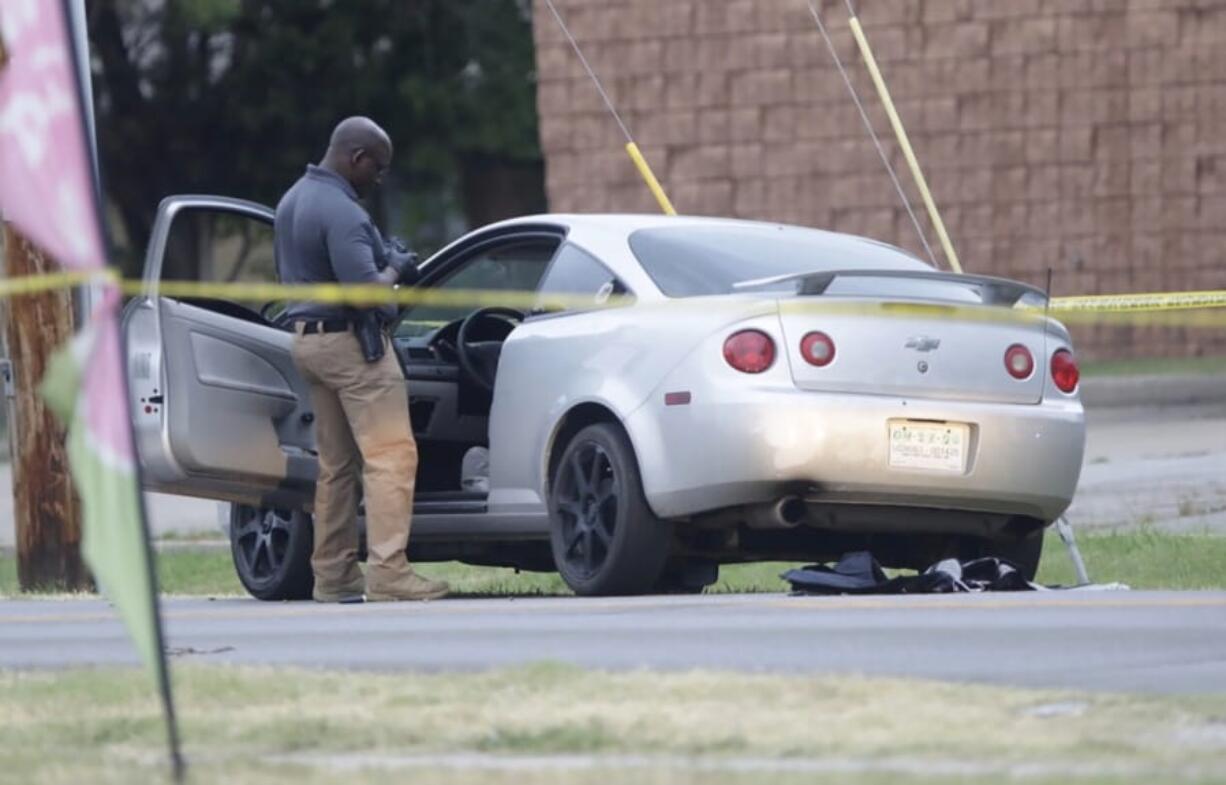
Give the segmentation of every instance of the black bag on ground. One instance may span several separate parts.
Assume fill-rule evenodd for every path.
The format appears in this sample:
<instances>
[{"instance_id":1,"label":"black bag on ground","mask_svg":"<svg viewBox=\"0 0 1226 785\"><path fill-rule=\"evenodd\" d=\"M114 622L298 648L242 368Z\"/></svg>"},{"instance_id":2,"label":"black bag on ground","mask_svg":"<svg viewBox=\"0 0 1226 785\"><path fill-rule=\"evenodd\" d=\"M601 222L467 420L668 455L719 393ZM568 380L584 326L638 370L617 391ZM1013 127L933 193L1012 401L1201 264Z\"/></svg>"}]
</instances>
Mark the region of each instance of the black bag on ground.
<instances>
[{"instance_id":1,"label":"black bag on ground","mask_svg":"<svg viewBox=\"0 0 1226 785\"><path fill-rule=\"evenodd\" d=\"M817 564L787 571L781 577L791 584L794 592L805 594L895 594L950 593L989 591L1024 591L1039 588L1024 579L1019 571L1009 563L994 557L989 557L963 562L951 558L935 563L919 574L889 578L868 551L846 553L833 567Z\"/></svg>"}]
</instances>

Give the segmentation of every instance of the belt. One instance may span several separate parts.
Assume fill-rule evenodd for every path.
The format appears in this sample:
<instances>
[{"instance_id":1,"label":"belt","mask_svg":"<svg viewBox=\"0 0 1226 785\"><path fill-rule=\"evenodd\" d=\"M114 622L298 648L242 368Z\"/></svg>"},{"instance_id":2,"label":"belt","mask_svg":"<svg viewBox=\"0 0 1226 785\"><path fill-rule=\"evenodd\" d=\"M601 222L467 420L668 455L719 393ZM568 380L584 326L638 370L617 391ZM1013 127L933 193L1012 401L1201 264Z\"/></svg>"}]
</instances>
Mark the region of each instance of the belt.
<instances>
[{"instance_id":1,"label":"belt","mask_svg":"<svg viewBox=\"0 0 1226 785\"><path fill-rule=\"evenodd\" d=\"M300 321L296 322L296 326L300 334L332 333L345 332L350 330L351 324L348 320L340 319L332 319L330 320Z\"/></svg>"}]
</instances>

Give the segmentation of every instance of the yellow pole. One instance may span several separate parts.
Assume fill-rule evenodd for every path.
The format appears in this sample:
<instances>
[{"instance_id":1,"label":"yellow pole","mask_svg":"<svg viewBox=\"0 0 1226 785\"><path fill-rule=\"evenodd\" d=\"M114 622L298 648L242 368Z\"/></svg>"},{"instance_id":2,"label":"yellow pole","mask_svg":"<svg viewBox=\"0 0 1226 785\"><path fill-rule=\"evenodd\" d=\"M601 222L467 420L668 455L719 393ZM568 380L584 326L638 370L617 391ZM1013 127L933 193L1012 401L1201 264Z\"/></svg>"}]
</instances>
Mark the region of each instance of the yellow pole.
<instances>
[{"instance_id":1,"label":"yellow pole","mask_svg":"<svg viewBox=\"0 0 1226 785\"><path fill-rule=\"evenodd\" d=\"M883 104L904 155L919 189L926 208L937 232L944 251L952 269L961 274L962 268L913 150L867 40L857 17L851 16L850 26Z\"/></svg>"},{"instance_id":2,"label":"yellow pole","mask_svg":"<svg viewBox=\"0 0 1226 785\"><path fill-rule=\"evenodd\" d=\"M676 211L637 146L604 88L557 9L553 0L544 0L546 4L600 95L606 107L618 125L627 143L625 148L636 168L666 215L676 215Z\"/></svg>"},{"instance_id":3,"label":"yellow pole","mask_svg":"<svg viewBox=\"0 0 1226 785\"><path fill-rule=\"evenodd\" d=\"M629 141L625 148L631 159L664 213L671 216L676 215L676 211L635 142Z\"/></svg>"}]
</instances>

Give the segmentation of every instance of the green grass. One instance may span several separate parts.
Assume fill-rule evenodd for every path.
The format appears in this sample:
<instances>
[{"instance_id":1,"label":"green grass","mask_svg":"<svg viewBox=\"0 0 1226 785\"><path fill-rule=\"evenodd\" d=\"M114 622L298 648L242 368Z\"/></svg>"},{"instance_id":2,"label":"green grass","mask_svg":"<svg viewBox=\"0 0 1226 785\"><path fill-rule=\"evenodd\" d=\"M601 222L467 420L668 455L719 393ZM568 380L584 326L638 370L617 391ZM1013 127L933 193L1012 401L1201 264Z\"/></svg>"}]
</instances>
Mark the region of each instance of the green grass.
<instances>
[{"instance_id":1,"label":"green grass","mask_svg":"<svg viewBox=\"0 0 1226 785\"><path fill-rule=\"evenodd\" d=\"M214 548L200 549L185 547L161 551L157 556L160 587L163 593L181 595L232 595L246 593L237 577L228 548Z\"/></svg>"},{"instance_id":2,"label":"green grass","mask_svg":"<svg viewBox=\"0 0 1226 785\"><path fill-rule=\"evenodd\" d=\"M192 531L169 531L157 535L157 541L162 544L176 543L191 544L207 544L224 542L226 535L214 527Z\"/></svg>"},{"instance_id":3,"label":"green grass","mask_svg":"<svg viewBox=\"0 0 1226 785\"><path fill-rule=\"evenodd\" d=\"M1195 357L1191 358L1140 358L1105 361L1090 361L1081 364L1082 376L1164 375L1171 374L1211 374L1226 373L1226 357Z\"/></svg>"},{"instance_id":4,"label":"green grass","mask_svg":"<svg viewBox=\"0 0 1226 785\"><path fill-rule=\"evenodd\" d=\"M12 552L7 552L0 550L0 597L15 594L18 588L18 579L16 559Z\"/></svg>"},{"instance_id":5,"label":"green grass","mask_svg":"<svg viewBox=\"0 0 1226 785\"><path fill-rule=\"evenodd\" d=\"M711 671L606 673L547 663L475 673L366 673L176 664L173 670L180 723L193 783L445 782L466 785L524 782L607 785L614 782L737 785L768 781L788 785L824 780L866 785L891 782L977 782L1020 779L1038 785L1061 783L1224 782L1226 695L1175 698L1024 689L879 678L750 674ZM165 777L164 738L149 678L135 669L79 669L42 672L0 672L0 782L60 784L154 782Z\"/></svg>"},{"instance_id":6,"label":"green grass","mask_svg":"<svg viewBox=\"0 0 1226 785\"><path fill-rule=\"evenodd\" d=\"M1181 535L1150 531L1135 532L1079 535L1078 542L1093 581L1101 583L1121 581L1136 589L1226 589L1226 537L1206 535ZM161 551L157 556L162 592L174 595L241 595L245 592L237 581L228 549L180 547ZM450 581L455 595L470 597L501 596L563 596L571 593L556 573L517 572L506 568L476 567L455 562L418 565L423 574ZM797 563L768 562L722 566L718 583L707 589L707 593L784 592L789 586L778 576ZM1072 585L1075 581L1074 570L1058 537L1049 532L1038 582L1050 585ZM0 554L0 597L17 593L16 559L11 552Z\"/></svg>"},{"instance_id":7,"label":"green grass","mask_svg":"<svg viewBox=\"0 0 1226 785\"><path fill-rule=\"evenodd\" d=\"M164 551L157 555L159 585L163 593L178 595L237 595L245 593L235 574L228 549L210 548L205 549L189 548L178 548ZM15 553L10 550L0 551L0 597L11 596L18 593L18 579Z\"/></svg>"},{"instance_id":8,"label":"green grass","mask_svg":"<svg viewBox=\"0 0 1226 785\"><path fill-rule=\"evenodd\" d=\"M448 581L454 594L473 597L492 596L551 596L570 595L570 591L557 573L519 572L508 568L476 567L456 562L418 564L414 567L427 576Z\"/></svg>"},{"instance_id":9,"label":"green grass","mask_svg":"<svg viewBox=\"0 0 1226 785\"><path fill-rule=\"evenodd\" d=\"M1186 590L1226 588L1226 537L1205 535L1181 535L1150 531L1085 535L1078 536L1078 544L1092 580L1101 583L1115 581L1123 582L1136 589L1165 589ZM1040 569L1039 579L1040 583L1069 585L1075 582L1073 567L1057 535L1049 534L1045 546L1045 553Z\"/></svg>"}]
</instances>

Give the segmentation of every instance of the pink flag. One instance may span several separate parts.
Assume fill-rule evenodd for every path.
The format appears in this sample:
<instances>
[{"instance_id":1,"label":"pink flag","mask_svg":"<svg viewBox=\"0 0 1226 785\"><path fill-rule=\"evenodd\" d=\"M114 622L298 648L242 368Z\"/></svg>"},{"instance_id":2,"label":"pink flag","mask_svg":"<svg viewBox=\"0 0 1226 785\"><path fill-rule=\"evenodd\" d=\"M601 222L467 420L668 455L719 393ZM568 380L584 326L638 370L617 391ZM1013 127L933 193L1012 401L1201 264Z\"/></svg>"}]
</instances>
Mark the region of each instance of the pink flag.
<instances>
[{"instance_id":1,"label":"pink flag","mask_svg":"<svg viewBox=\"0 0 1226 785\"><path fill-rule=\"evenodd\" d=\"M80 269L103 268L106 262L94 202L93 187L72 55L72 45L62 3L57 0L0 0L0 35L9 60L0 73L0 212L32 241L66 267Z\"/></svg>"},{"instance_id":2,"label":"pink flag","mask_svg":"<svg viewBox=\"0 0 1226 785\"><path fill-rule=\"evenodd\" d=\"M83 505L82 547L86 561L128 628L143 659L153 668L162 694L176 779L181 779L182 769L150 547L142 508L117 319L119 292L112 284L82 332L52 358L41 387L50 407L68 423L68 458ZM72 41L63 3L58 0L0 0L0 30L8 60L0 71L0 211L32 241L67 268L102 271L106 264L103 234L89 160Z\"/></svg>"},{"instance_id":3,"label":"pink flag","mask_svg":"<svg viewBox=\"0 0 1226 785\"><path fill-rule=\"evenodd\" d=\"M34 243L66 268L103 270L106 260L89 159L71 37L63 3L56 0L0 0L0 36L8 60L0 71L0 213ZM134 462L122 365L114 326L119 292L109 288L95 315L107 325L100 330L104 340L87 368L85 382L91 393L85 420L95 442L119 460Z\"/></svg>"}]
</instances>

